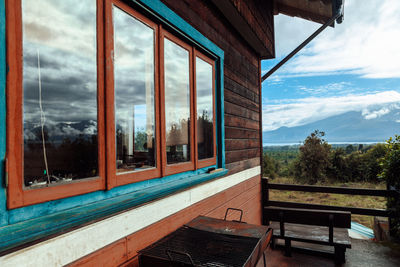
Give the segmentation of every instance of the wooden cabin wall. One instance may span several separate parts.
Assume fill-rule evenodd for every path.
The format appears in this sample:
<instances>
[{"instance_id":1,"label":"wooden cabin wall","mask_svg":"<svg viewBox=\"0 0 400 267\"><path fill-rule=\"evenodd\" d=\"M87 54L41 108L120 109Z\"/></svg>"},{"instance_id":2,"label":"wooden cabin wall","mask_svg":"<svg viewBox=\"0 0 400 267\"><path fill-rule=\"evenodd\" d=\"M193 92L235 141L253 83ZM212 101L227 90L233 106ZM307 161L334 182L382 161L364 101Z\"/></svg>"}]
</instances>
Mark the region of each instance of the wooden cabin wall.
<instances>
[{"instance_id":1,"label":"wooden cabin wall","mask_svg":"<svg viewBox=\"0 0 400 267\"><path fill-rule=\"evenodd\" d=\"M261 209L260 205L261 201L261 195L260 176L258 175L230 188L220 193L208 198L145 228L113 243L68 265L69 266L138 266L138 259L137 257L138 251L153 243L168 234L200 215L223 219L227 208L234 207L244 210L243 221L254 224L260 224L261 220ZM227 219L238 219L237 214L233 214Z\"/></svg>"},{"instance_id":2,"label":"wooden cabin wall","mask_svg":"<svg viewBox=\"0 0 400 267\"><path fill-rule=\"evenodd\" d=\"M192 0L162 0L166 5L218 46L225 51L224 72L224 89L226 166L229 170L229 175L250 169L260 165L261 142L260 129L260 57L229 24L210 1ZM138 266L137 252L147 246L175 230L192 219L200 215L223 218L227 207L239 208L244 210L244 222L255 224L261 224L261 193L260 174L243 182L187 208L116 242L73 263L69 266L88 266L103 265L112 266L116 265L125 266ZM256 4L260 3L265 10L269 1L248 1L230 0L254 29L257 35L272 47L273 41L273 33L272 14L262 14L256 12Z\"/></svg>"},{"instance_id":3,"label":"wooden cabin wall","mask_svg":"<svg viewBox=\"0 0 400 267\"><path fill-rule=\"evenodd\" d=\"M260 165L261 142L260 127L260 74L259 69L260 57L246 42L224 17L222 13L209 1L195 0L162 0L166 5L218 46L225 52L224 70L225 148L226 167L230 174L249 168ZM273 26L272 1L256 1L230 0L249 24L260 40L273 50ZM262 9L266 12L258 12ZM267 12L270 8L271 12Z\"/></svg>"},{"instance_id":4,"label":"wooden cabin wall","mask_svg":"<svg viewBox=\"0 0 400 267\"><path fill-rule=\"evenodd\" d=\"M260 57L230 24L210 0L162 0L162 2L224 51L224 104L226 164L229 174L219 180L226 189L183 209L116 241L69 264L69 266L138 266L137 252L178 228L189 221L200 215L210 216L216 218L223 218L227 207L241 208L244 212L243 221L253 224L261 224L261 194L260 157L261 151L260 118L261 107L260 98L261 87L260 80ZM269 47L273 47L273 26L271 1L256 0L252 1L236 0L230 0L260 39ZM231 183L238 177L246 177L239 183ZM98 234L107 236L107 230L103 229ZM271 6L271 12L261 13L257 10L268 10ZM132 220L132 224L138 223Z\"/></svg>"}]
</instances>

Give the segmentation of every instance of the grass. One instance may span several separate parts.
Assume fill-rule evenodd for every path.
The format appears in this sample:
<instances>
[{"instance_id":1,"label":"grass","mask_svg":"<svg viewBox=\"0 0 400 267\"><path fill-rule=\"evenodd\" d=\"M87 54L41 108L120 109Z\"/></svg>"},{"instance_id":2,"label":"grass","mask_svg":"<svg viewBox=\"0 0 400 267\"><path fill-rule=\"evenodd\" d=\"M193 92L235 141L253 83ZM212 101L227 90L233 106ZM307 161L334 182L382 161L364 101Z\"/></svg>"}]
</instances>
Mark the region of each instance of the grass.
<instances>
[{"instance_id":1,"label":"grass","mask_svg":"<svg viewBox=\"0 0 400 267\"><path fill-rule=\"evenodd\" d=\"M270 190L269 195L270 200L279 201L287 201L301 203L319 204L326 205L340 206L364 208L382 209L386 209L386 197L367 196L347 195L340 194L320 193L299 192L293 191ZM383 183L376 184L363 182L357 183L352 182L352 183L329 182L322 184L317 185L361 188L386 189L386 185ZM356 215L352 215L352 220L373 229L373 216ZM269 179L271 183L275 183L296 184L293 178L283 177L273 179Z\"/></svg>"}]
</instances>

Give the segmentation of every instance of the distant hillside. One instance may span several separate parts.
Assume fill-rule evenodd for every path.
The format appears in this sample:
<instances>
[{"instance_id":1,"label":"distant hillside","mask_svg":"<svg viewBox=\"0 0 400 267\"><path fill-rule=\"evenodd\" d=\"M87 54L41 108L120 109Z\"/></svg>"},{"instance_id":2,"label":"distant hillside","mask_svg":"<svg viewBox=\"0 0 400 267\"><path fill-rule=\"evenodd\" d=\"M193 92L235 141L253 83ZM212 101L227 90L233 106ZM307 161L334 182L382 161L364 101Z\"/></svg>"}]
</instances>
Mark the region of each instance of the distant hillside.
<instances>
[{"instance_id":1,"label":"distant hillside","mask_svg":"<svg viewBox=\"0 0 400 267\"><path fill-rule=\"evenodd\" d=\"M400 110L396 109L380 117L372 119L365 119L361 112L349 112L339 115L331 117L305 125L293 127L284 127L271 131L263 131L263 143L297 143L301 142L312 132L317 129L326 133L325 139L329 142L382 142L390 137L400 133Z\"/></svg>"}]
</instances>

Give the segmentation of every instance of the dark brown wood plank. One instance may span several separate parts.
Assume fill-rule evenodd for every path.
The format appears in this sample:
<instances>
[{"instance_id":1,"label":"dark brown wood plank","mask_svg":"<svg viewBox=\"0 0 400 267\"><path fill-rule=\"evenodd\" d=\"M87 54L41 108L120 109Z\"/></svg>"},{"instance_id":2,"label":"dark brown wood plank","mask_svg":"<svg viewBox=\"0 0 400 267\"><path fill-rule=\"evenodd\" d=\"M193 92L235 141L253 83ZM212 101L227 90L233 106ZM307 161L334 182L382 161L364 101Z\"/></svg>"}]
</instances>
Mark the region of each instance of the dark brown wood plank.
<instances>
[{"instance_id":1,"label":"dark brown wood plank","mask_svg":"<svg viewBox=\"0 0 400 267\"><path fill-rule=\"evenodd\" d=\"M225 143L226 150L230 151L237 150L241 150L251 148L259 148L260 143L259 139L227 139L226 138Z\"/></svg>"},{"instance_id":2,"label":"dark brown wood plank","mask_svg":"<svg viewBox=\"0 0 400 267\"><path fill-rule=\"evenodd\" d=\"M342 194L357 195L378 196L387 197L390 195L390 191L386 190L372 189L350 188L340 187L315 186L307 185L300 185L284 184L268 183L268 189L285 190L293 191L312 192L327 193Z\"/></svg>"},{"instance_id":3,"label":"dark brown wood plank","mask_svg":"<svg viewBox=\"0 0 400 267\"><path fill-rule=\"evenodd\" d=\"M227 114L225 114L225 126L230 126L247 129L251 129L258 130L259 128L259 123L260 122L238 117L237 117Z\"/></svg>"},{"instance_id":4,"label":"dark brown wood plank","mask_svg":"<svg viewBox=\"0 0 400 267\"><path fill-rule=\"evenodd\" d=\"M253 149L240 150L230 151L226 151L225 155L226 161L227 164L247 159L258 157L260 156L260 150L257 148Z\"/></svg>"},{"instance_id":5,"label":"dark brown wood plank","mask_svg":"<svg viewBox=\"0 0 400 267\"><path fill-rule=\"evenodd\" d=\"M225 102L224 104L224 108L225 114L234 115L232 116L237 116L255 121L259 121L259 113L245 108L235 104L229 102Z\"/></svg>"},{"instance_id":6,"label":"dark brown wood plank","mask_svg":"<svg viewBox=\"0 0 400 267\"><path fill-rule=\"evenodd\" d=\"M314 204L298 203L293 202L277 201L268 201L268 205L282 207L295 208L308 209L329 210L344 211L348 211L354 214L373 216L389 217L388 216L389 214L387 210L377 209L358 208L350 207L335 206L325 205Z\"/></svg>"},{"instance_id":7,"label":"dark brown wood plank","mask_svg":"<svg viewBox=\"0 0 400 267\"><path fill-rule=\"evenodd\" d=\"M289 237L293 240L298 241L308 242L329 245L329 232L328 227L322 226L314 226L285 223L285 236ZM349 237L348 230L344 228L334 228L333 243L342 245L347 247L351 247L351 241ZM278 222L274 222L269 225L273 230L273 234L276 238L280 236L280 226Z\"/></svg>"},{"instance_id":8,"label":"dark brown wood plank","mask_svg":"<svg viewBox=\"0 0 400 267\"><path fill-rule=\"evenodd\" d=\"M259 105L259 91L258 89L255 93L253 90L250 90L246 87L233 80L226 76L225 77L224 81L225 85L225 94L232 92L246 99L251 101L251 102L256 104L257 108Z\"/></svg>"},{"instance_id":9,"label":"dark brown wood plank","mask_svg":"<svg viewBox=\"0 0 400 267\"><path fill-rule=\"evenodd\" d=\"M255 167L260 165L260 159L259 157L255 157L257 158L248 159L240 161L227 164L226 164L225 168L229 170L229 175L236 173L243 170Z\"/></svg>"},{"instance_id":10,"label":"dark brown wood plank","mask_svg":"<svg viewBox=\"0 0 400 267\"><path fill-rule=\"evenodd\" d=\"M333 226L341 228L351 228L351 212L338 211L316 210L307 209L285 208L272 206L264 207L264 211L269 221L281 221L281 215L283 215L283 221L289 223L303 224L307 225L330 226L330 216L333 216Z\"/></svg>"},{"instance_id":11,"label":"dark brown wood plank","mask_svg":"<svg viewBox=\"0 0 400 267\"><path fill-rule=\"evenodd\" d=\"M225 127L225 138L228 139L258 139L260 134L258 130L249 129L245 129L236 127Z\"/></svg>"},{"instance_id":12,"label":"dark brown wood plank","mask_svg":"<svg viewBox=\"0 0 400 267\"><path fill-rule=\"evenodd\" d=\"M227 102L233 103L237 105L248 109L257 112L259 112L259 105L255 102L237 94L231 91L227 90L225 90L224 93L224 100Z\"/></svg>"}]
</instances>

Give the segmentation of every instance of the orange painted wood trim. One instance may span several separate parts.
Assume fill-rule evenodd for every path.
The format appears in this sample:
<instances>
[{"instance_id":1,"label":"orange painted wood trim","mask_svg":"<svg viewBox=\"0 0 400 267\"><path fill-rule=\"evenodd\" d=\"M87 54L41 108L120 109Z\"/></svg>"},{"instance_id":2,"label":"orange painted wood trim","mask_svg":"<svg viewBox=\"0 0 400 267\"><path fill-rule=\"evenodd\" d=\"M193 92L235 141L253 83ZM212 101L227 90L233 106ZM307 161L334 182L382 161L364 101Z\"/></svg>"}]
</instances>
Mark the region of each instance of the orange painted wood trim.
<instances>
[{"instance_id":1,"label":"orange painted wood trim","mask_svg":"<svg viewBox=\"0 0 400 267\"><path fill-rule=\"evenodd\" d=\"M158 74L159 70L158 41L158 25L133 9L121 0L107 0L106 5L106 50L107 88L106 111L107 121L107 153L108 157L107 162L107 188L110 189L114 187L140 181L161 177L161 154L159 128L159 122L160 118L159 113L159 83ZM112 9L113 5L117 7L154 30L154 78L155 108L156 162L156 167L148 170L136 171L118 174L116 171L116 167L115 126L115 107L114 98L115 94L114 71L114 32L112 15Z\"/></svg>"},{"instance_id":2,"label":"orange painted wood trim","mask_svg":"<svg viewBox=\"0 0 400 267\"><path fill-rule=\"evenodd\" d=\"M164 176L178 173L195 169L195 163L194 134L194 121L193 92L193 55L192 46L186 43L164 29L160 26L160 85L161 117L160 115L161 123L161 133L162 141L161 139L162 166L162 175ZM166 38L172 42L178 45L189 52L189 73L190 95L190 141L190 160L189 162L173 164L167 164L166 142L166 138L165 109L165 87L164 56L164 38Z\"/></svg>"},{"instance_id":3,"label":"orange painted wood trim","mask_svg":"<svg viewBox=\"0 0 400 267\"><path fill-rule=\"evenodd\" d=\"M102 44L104 38L103 23L103 0L97 0L97 58L98 63L97 70L97 77L98 89L97 87L98 114L99 152L98 150L99 172L98 177L84 179L67 184L50 186L37 189L24 189L23 180L23 100L22 50L22 13L21 0L6 1L7 15L7 61L10 69L7 78L7 152L9 176L9 182L7 202L7 207L11 209L20 207L87 193L105 188L105 182L104 149L104 138L102 134L104 127L102 108L104 87L103 86L104 75L102 61L103 61Z\"/></svg>"},{"instance_id":4,"label":"orange painted wood trim","mask_svg":"<svg viewBox=\"0 0 400 267\"><path fill-rule=\"evenodd\" d=\"M106 153L107 157L106 161L107 169L107 189L109 190L116 186L116 161L115 154L116 156L115 139L115 127L114 104L114 40L112 12L112 0L106 0L105 3L105 61L106 77L105 82L106 86L105 101L106 135Z\"/></svg>"},{"instance_id":5,"label":"orange painted wood trim","mask_svg":"<svg viewBox=\"0 0 400 267\"><path fill-rule=\"evenodd\" d=\"M212 89L213 121L213 158L199 160L197 150L198 146L197 141L197 131L195 136L196 138L195 144L196 148L196 164L197 168L203 168L212 165L216 165L216 124L215 91L215 82L216 84L215 75L215 61L199 51L195 49L194 52L194 67L196 64L196 56L208 63L212 66ZM197 97L196 76L196 72L194 72L194 91L195 99L194 103L195 107L195 125L197 130Z\"/></svg>"},{"instance_id":6,"label":"orange painted wood trim","mask_svg":"<svg viewBox=\"0 0 400 267\"><path fill-rule=\"evenodd\" d=\"M8 166L9 184L7 192L7 206L9 209L23 206L24 201L23 186L23 167L22 162L23 158L22 139L23 135L22 122L22 72L22 19L21 0L5 1L6 7L6 22L7 28L6 32L7 56L7 64L9 68L6 79L7 115L6 121L7 129L7 142L6 153Z\"/></svg>"}]
</instances>

